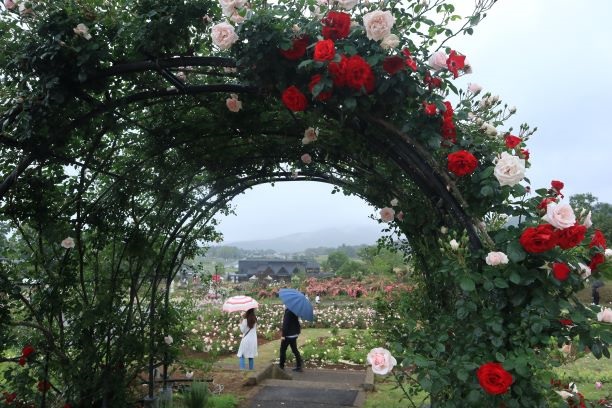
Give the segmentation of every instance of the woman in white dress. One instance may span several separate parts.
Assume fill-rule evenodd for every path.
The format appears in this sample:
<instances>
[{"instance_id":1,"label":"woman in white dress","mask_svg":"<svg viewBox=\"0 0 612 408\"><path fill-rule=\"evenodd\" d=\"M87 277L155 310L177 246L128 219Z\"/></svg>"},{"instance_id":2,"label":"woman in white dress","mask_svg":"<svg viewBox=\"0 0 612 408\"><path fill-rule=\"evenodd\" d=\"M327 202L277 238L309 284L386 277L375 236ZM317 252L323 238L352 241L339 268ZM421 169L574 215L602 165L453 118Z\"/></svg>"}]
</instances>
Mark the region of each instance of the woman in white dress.
<instances>
[{"instance_id":1,"label":"woman in white dress","mask_svg":"<svg viewBox=\"0 0 612 408\"><path fill-rule=\"evenodd\" d=\"M255 315L255 309L250 309L244 313L244 318L240 325L240 330L243 335L237 355L239 358L239 363L240 369L245 369L245 358L248 358L249 362L249 370L254 370L254 359L257 355L257 336L256 332L257 324L257 319Z\"/></svg>"}]
</instances>

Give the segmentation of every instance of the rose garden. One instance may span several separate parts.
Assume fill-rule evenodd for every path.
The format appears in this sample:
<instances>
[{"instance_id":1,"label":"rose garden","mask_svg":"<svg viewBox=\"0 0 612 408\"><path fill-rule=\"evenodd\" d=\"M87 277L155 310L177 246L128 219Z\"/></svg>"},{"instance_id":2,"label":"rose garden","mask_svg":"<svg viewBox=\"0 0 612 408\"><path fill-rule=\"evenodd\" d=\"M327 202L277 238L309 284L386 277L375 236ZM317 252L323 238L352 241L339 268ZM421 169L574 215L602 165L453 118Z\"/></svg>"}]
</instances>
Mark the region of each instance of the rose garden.
<instances>
[{"instance_id":1,"label":"rose garden","mask_svg":"<svg viewBox=\"0 0 612 408\"><path fill-rule=\"evenodd\" d=\"M221 238L215 228L214 214L229 212L231 199L259 184L312 181L327 183L380 209L380 224L390 235L379 245L403 254L411 270L410 279L370 286L338 280L301 282L301 291L328 291L341 302L323 304L312 329L344 330L335 343L320 338L305 346L304 354L313 365L342 364L371 365L374 371L396 381L408 406L423 395L431 407L525 407L586 406L587 400L554 371L562 349L597 360L610 358L612 310L582 301L576 295L594 278L611 278L608 243L588 211L570 206L563 195L564 183L551 177L550 185L531 186L527 176L531 161L527 143L534 132L526 123L515 130L505 124L517 112L474 83L462 90L454 80L472 72L468 57L452 46L457 35L472 34L495 0L477 1L471 16L457 16L453 5L443 0L397 2L282 0L273 3L244 1L96 0L4 0L0 17L0 126L0 406L136 407L135 383L144 377L147 399L156 398L155 375L179 367L189 349L214 357L234 351L237 333L218 328L229 324L226 315L171 293L172 283L184 262ZM273 298L262 306L262 339L273 340L280 311Z\"/></svg>"}]
</instances>

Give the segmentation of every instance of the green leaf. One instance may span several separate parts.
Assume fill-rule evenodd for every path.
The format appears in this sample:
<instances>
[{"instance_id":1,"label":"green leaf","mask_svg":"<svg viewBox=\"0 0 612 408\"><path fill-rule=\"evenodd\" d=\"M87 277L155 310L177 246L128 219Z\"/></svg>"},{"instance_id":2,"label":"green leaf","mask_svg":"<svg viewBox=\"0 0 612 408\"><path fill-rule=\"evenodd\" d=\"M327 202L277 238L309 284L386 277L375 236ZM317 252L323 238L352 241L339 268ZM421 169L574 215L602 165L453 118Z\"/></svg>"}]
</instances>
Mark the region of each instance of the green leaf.
<instances>
[{"instance_id":1,"label":"green leaf","mask_svg":"<svg viewBox=\"0 0 612 408\"><path fill-rule=\"evenodd\" d=\"M467 292L469 292L475 290L475 284L473 280L471 278L467 277L462 277L460 281L460 285L461 289Z\"/></svg>"},{"instance_id":2,"label":"green leaf","mask_svg":"<svg viewBox=\"0 0 612 408\"><path fill-rule=\"evenodd\" d=\"M344 108L345 108L350 111L354 110L356 108L357 104L356 98L352 97L348 97L344 99L343 104Z\"/></svg>"},{"instance_id":3,"label":"green leaf","mask_svg":"<svg viewBox=\"0 0 612 408\"><path fill-rule=\"evenodd\" d=\"M514 271L510 274L509 279L509 280L513 283L518 285L519 284L521 280L521 276L515 271Z\"/></svg>"},{"instance_id":4,"label":"green leaf","mask_svg":"<svg viewBox=\"0 0 612 408\"><path fill-rule=\"evenodd\" d=\"M505 357L501 353L497 352L495 356L496 356L496 360L499 362L503 363L505 361Z\"/></svg>"},{"instance_id":5,"label":"green leaf","mask_svg":"<svg viewBox=\"0 0 612 408\"><path fill-rule=\"evenodd\" d=\"M509 258L512 262L521 262L526 258L527 254L518 240L513 240L508 244L507 249L507 254Z\"/></svg>"}]
</instances>

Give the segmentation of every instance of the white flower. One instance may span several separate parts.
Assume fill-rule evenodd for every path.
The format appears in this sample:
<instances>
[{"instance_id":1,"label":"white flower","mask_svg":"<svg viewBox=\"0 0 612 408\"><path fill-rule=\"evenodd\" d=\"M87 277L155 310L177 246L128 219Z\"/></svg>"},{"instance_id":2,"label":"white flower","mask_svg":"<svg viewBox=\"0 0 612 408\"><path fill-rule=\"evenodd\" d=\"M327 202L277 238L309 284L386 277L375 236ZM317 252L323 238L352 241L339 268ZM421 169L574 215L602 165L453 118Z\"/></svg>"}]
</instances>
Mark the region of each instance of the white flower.
<instances>
[{"instance_id":1,"label":"white flower","mask_svg":"<svg viewBox=\"0 0 612 408\"><path fill-rule=\"evenodd\" d=\"M590 210L584 219L583 224L583 225L588 228L592 227L591 212Z\"/></svg>"},{"instance_id":2,"label":"white flower","mask_svg":"<svg viewBox=\"0 0 612 408\"><path fill-rule=\"evenodd\" d=\"M497 252L491 251L493 252L489 252L485 260L488 265L493 266L497 266L501 264L506 264L509 262L508 258L506 254L502 252Z\"/></svg>"},{"instance_id":3,"label":"white flower","mask_svg":"<svg viewBox=\"0 0 612 408\"><path fill-rule=\"evenodd\" d=\"M446 60L447 62L448 57L446 53L442 51L437 51L429 57L428 62L428 63L433 70L438 71L444 69L448 68L447 67Z\"/></svg>"},{"instance_id":4,"label":"white flower","mask_svg":"<svg viewBox=\"0 0 612 408\"><path fill-rule=\"evenodd\" d=\"M558 394L565 400L567 400L569 398L575 396L571 393L566 391L560 390L562 391L554 391Z\"/></svg>"},{"instance_id":5,"label":"white flower","mask_svg":"<svg viewBox=\"0 0 612 408\"><path fill-rule=\"evenodd\" d=\"M366 35L369 40L380 41L390 34L391 29L395 23L395 19L389 11L385 11L375 10L363 16L363 21L366 31Z\"/></svg>"},{"instance_id":6,"label":"white flower","mask_svg":"<svg viewBox=\"0 0 612 408\"><path fill-rule=\"evenodd\" d=\"M372 365L372 371L377 374L381 375L385 375L389 373L397 363L396 359L391 355L389 351L383 348L374 348L368 353L367 358L367 362Z\"/></svg>"},{"instance_id":7,"label":"white flower","mask_svg":"<svg viewBox=\"0 0 612 408\"><path fill-rule=\"evenodd\" d=\"M385 36L381 42L380 45L383 49L387 50L397 48L400 42L400 40L398 36L394 34L390 34L386 36Z\"/></svg>"},{"instance_id":8,"label":"white flower","mask_svg":"<svg viewBox=\"0 0 612 408\"><path fill-rule=\"evenodd\" d=\"M576 222L576 218L573 210L569 204L559 204L552 202L547 205L546 210L546 215L542 219L552 225L556 228L561 229L565 229L569 227L574 226Z\"/></svg>"},{"instance_id":9,"label":"white flower","mask_svg":"<svg viewBox=\"0 0 612 408\"><path fill-rule=\"evenodd\" d=\"M220 48L222 50L228 49L239 39L237 35L233 26L225 22L214 25L211 30L211 36L213 44Z\"/></svg>"},{"instance_id":10,"label":"white flower","mask_svg":"<svg viewBox=\"0 0 612 408\"><path fill-rule=\"evenodd\" d=\"M310 127L305 130L303 139L302 140L302 144L306 145L317 140L319 132L319 130L311 127Z\"/></svg>"},{"instance_id":11,"label":"white flower","mask_svg":"<svg viewBox=\"0 0 612 408\"><path fill-rule=\"evenodd\" d=\"M81 23L74 28L73 29L74 33L82 37L87 40L90 40L92 37L89 32L89 29L85 24Z\"/></svg>"},{"instance_id":12,"label":"white flower","mask_svg":"<svg viewBox=\"0 0 612 408\"><path fill-rule=\"evenodd\" d=\"M171 335L166 335L168 336L164 336L164 341L167 345L171 345L173 343L173 339Z\"/></svg>"},{"instance_id":13,"label":"white flower","mask_svg":"<svg viewBox=\"0 0 612 408\"><path fill-rule=\"evenodd\" d=\"M226 99L226 105L228 109L232 112L237 112L241 110L242 108L242 101L238 100L238 95L236 94L232 94L229 96L231 97Z\"/></svg>"},{"instance_id":14,"label":"white flower","mask_svg":"<svg viewBox=\"0 0 612 408\"><path fill-rule=\"evenodd\" d=\"M300 159L305 164L310 164L312 161L312 157L307 153L306 153L302 155Z\"/></svg>"},{"instance_id":15,"label":"white flower","mask_svg":"<svg viewBox=\"0 0 612 408\"><path fill-rule=\"evenodd\" d=\"M186 74L182 71L178 71L176 75L177 79L178 79L182 82L185 82L187 78Z\"/></svg>"},{"instance_id":16,"label":"white flower","mask_svg":"<svg viewBox=\"0 0 612 408\"><path fill-rule=\"evenodd\" d=\"M514 106L513 106L509 108L509 113L511 114L515 114L517 110L518 109Z\"/></svg>"},{"instance_id":17,"label":"white flower","mask_svg":"<svg viewBox=\"0 0 612 408\"><path fill-rule=\"evenodd\" d=\"M358 2L360 0L336 0L336 2L340 7L341 8L345 10L349 10L353 8Z\"/></svg>"},{"instance_id":18,"label":"white flower","mask_svg":"<svg viewBox=\"0 0 612 408\"><path fill-rule=\"evenodd\" d=\"M497 136L497 130L494 126L487 122L485 122L481 125L481 129L484 130L487 135L492 136Z\"/></svg>"},{"instance_id":19,"label":"white flower","mask_svg":"<svg viewBox=\"0 0 612 408\"><path fill-rule=\"evenodd\" d=\"M483 88L479 84L473 83L469 83L468 86L468 91L475 95L479 94L482 90Z\"/></svg>"},{"instance_id":20,"label":"white flower","mask_svg":"<svg viewBox=\"0 0 612 408\"><path fill-rule=\"evenodd\" d=\"M591 274L591 268L588 266L582 263L578 263L578 265L580 269L582 272L581 277L584 279L588 278Z\"/></svg>"},{"instance_id":21,"label":"white flower","mask_svg":"<svg viewBox=\"0 0 612 408\"><path fill-rule=\"evenodd\" d=\"M194 372L192 371L187 372L185 374L185 378L189 379L193 378Z\"/></svg>"},{"instance_id":22,"label":"white flower","mask_svg":"<svg viewBox=\"0 0 612 408\"><path fill-rule=\"evenodd\" d=\"M611 248L607 248L604 253L605 257L608 258L612 257L612 250Z\"/></svg>"},{"instance_id":23,"label":"white flower","mask_svg":"<svg viewBox=\"0 0 612 408\"><path fill-rule=\"evenodd\" d=\"M69 237L68 237L61 241L61 246L66 249L71 249L75 247L75 242L73 238Z\"/></svg>"},{"instance_id":24,"label":"white flower","mask_svg":"<svg viewBox=\"0 0 612 408\"><path fill-rule=\"evenodd\" d=\"M393 198L390 202L391 206L397 206L399 202L397 198Z\"/></svg>"},{"instance_id":25,"label":"white flower","mask_svg":"<svg viewBox=\"0 0 612 408\"><path fill-rule=\"evenodd\" d=\"M612 309L608 308L603 308L603 310L598 313L597 316L597 320L601 322L603 322L612 323Z\"/></svg>"},{"instance_id":26,"label":"white flower","mask_svg":"<svg viewBox=\"0 0 612 408\"><path fill-rule=\"evenodd\" d=\"M449 242L451 249L455 251L459 249L460 244L454 239L453 239Z\"/></svg>"},{"instance_id":27,"label":"white flower","mask_svg":"<svg viewBox=\"0 0 612 408\"><path fill-rule=\"evenodd\" d=\"M443 225L440 229L440 232L443 234L447 234L448 232L448 228L444 226Z\"/></svg>"},{"instance_id":28,"label":"white flower","mask_svg":"<svg viewBox=\"0 0 612 408\"><path fill-rule=\"evenodd\" d=\"M392 222L395 216L395 212L392 208L388 207L385 207L380 210L380 214L381 220L385 222Z\"/></svg>"},{"instance_id":29,"label":"white flower","mask_svg":"<svg viewBox=\"0 0 612 408\"><path fill-rule=\"evenodd\" d=\"M523 160L516 156L512 156L506 152L502 152L501 157L497 159L494 171L494 175L502 186L506 185L513 186L519 183L525 177L525 165Z\"/></svg>"}]
</instances>

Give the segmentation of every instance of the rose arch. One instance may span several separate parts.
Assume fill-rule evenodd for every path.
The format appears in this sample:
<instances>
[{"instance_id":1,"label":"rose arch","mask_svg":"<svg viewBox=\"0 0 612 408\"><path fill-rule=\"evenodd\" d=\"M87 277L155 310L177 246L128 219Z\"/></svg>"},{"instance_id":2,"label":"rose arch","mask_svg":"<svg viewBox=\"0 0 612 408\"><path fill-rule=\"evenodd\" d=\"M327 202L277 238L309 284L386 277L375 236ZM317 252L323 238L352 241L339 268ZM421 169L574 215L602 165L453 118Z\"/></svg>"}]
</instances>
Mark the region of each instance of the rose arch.
<instances>
[{"instance_id":1,"label":"rose arch","mask_svg":"<svg viewBox=\"0 0 612 408\"><path fill-rule=\"evenodd\" d=\"M591 226L589 214L580 214L562 202L562 183L553 181L549 188L531 191L524 173L530 162L526 143L533 132L524 124L516 132L503 126L514 112L475 85L461 91L453 80L472 71L465 56L450 46L456 35L470 34L495 1L478 1L471 17L460 18L448 2L287 1L248 4L243 0L199 1L6 1L0 18L1 68L0 198L3 246L0 255L0 359L13 363L6 380L24 398L49 407L64 401L74 406L124 406L130 399L128 386L142 370L149 370L151 394L154 366L171 362L178 351L163 342L167 333L180 340L182 325L177 311L169 302L169 285L185 259L192 257L201 245L218 239L213 216L229 210L230 199L258 184L308 180L329 183L380 208L382 220L407 240L386 243L406 252L416 266L417 292L399 295L378 307L387 319L385 346L396 358L407 395L420 388L430 395L432 406L547 406L561 400L551 386L549 348L571 341L598 357L609 357L610 327L597 321L597 309L583 305L575 297L589 275L604 272L605 237Z\"/></svg>"}]
</instances>

